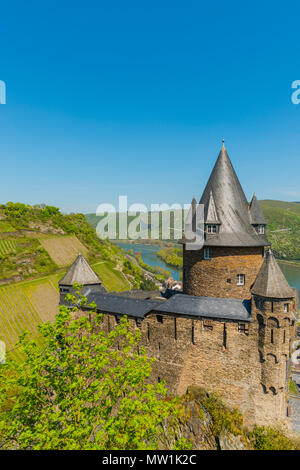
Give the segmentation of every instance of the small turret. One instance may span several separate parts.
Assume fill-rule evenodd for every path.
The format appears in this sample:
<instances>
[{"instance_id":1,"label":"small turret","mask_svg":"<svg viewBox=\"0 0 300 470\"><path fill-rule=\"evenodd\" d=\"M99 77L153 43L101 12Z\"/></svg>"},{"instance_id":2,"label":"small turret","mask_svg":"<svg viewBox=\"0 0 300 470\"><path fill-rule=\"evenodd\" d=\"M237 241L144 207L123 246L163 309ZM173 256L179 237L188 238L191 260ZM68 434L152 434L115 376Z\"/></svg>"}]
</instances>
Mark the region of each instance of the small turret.
<instances>
[{"instance_id":1,"label":"small turret","mask_svg":"<svg viewBox=\"0 0 300 470\"><path fill-rule=\"evenodd\" d=\"M264 235L265 233L266 221L264 217L262 212L255 194L254 194L252 199L249 205L249 216L250 222L253 226L258 234L260 235Z\"/></svg>"},{"instance_id":2,"label":"small turret","mask_svg":"<svg viewBox=\"0 0 300 470\"><path fill-rule=\"evenodd\" d=\"M268 250L265 255L262 265L255 282L251 290L252 294L252 311L253 321L257 320L258 340L258 349L261 365L261 383L265 394L276 395L276 407L278 407L278 416L284 416L286 409L286 393L289 381L289 356L291 341L291 328L294 322L296 312L295 301L295 291L289 285L276 261L272 251Z\"/></svg>"},{"instance_id":3,"label":"small turret","mask_svg":"<svg viewBox=\"0 0 300 470\"><path fill-rule=\"evenodd\" d=\"M83 289L82 293L85 295L91 292L100 291L106 292L102 282L98 276L93 270L81 253L80 253L75 260L63 278L59 281L60 299L60 303L64 303L65 295L69 293L73 293L72 286L76 283L83 285Z\"/></svg>"}]
</instances>

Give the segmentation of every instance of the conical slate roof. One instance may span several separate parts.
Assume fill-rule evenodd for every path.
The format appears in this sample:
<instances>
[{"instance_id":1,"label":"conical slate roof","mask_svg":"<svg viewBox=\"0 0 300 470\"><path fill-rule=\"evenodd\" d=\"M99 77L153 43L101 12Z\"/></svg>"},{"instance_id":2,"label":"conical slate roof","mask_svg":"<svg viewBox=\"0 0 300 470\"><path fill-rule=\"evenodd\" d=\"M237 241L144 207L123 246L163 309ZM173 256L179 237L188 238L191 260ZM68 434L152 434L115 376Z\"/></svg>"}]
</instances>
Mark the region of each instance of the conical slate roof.
<instances>
[{"instance_id":1,"label":"conical slate roof","mask_svg":"<svg viewBox=\"0 0 300 470\"><path fill-rule=\"evenodd\" d=\"M289 285L286 279L277 263L273 254L271 250L268 250L266 254L262 265L258 274L255 282L251 290L252 294L264 297L279 299L287 298L291 298L295 296L293 289Z\"/></svg>"},{"instance_id":2,"label":"conical slate roof","mask_svg":"<svg viewBox=\"0 0 300 470\"><path fill-rule=\"evenodd\" d=\"M254 194L250 204L249 207L249 212L250 220L251 224L259 225L261 224L265 226L266 222L259 204L257 200L256 195Z\"/></svg>"},{"instance_id":3,"label":"conical slate roof","mask_svg":"<svg viewBox=\"0 0 300 470\"><path fill-rule=\"evenodd\" d=\"M206 218L205 223L209 222L208 218L213 210L208 211L208 208L212 208L211 197L214 202L214 212L216 212L220 224L220 228L218 234L206 234L205 245L210 246L246 246L244 247L269 245L264 235L259 235L251 224L249 216L249 205L223 143L223 145L202 196L200 200L200 204L204 204L205 208L204 213Z\"/></svg>"},{"instance_id":4,"label":"conical slate roof","mask_svg":"<svg viewBox=\"0 0 300 470\"><path fill-rule=\"evenodd\" d=\"M59 285L72 286L76 283L83 285L88 285L103 284L99 278L82 255L83 254L79 254L78 256L71 266L66 274L59 282Z\"/></svg>"}]
</instances>

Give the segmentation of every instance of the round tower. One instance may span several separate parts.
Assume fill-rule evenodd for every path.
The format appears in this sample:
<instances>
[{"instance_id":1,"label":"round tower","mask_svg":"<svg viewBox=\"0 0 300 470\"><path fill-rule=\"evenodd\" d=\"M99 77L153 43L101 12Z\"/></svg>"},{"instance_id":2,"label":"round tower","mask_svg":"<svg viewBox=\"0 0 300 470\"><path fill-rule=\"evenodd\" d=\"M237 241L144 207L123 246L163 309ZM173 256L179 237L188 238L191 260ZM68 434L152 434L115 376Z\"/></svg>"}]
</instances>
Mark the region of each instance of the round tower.
<instances>
[{"instance_id":1,"label":"round tower","mask_svg":"<svg viewBox=\"0 0 300 470\"><path fill-rule=\"evenodd\" d=\"M287 400L286 395L288 391L289 381L289 355L292 336L292 331L296 314L296 296L294 291L288 284L275 259L270 249L266 254L262 266L252 289L252 319L257 322L258 340L258 352L261 365L261 375L260 379L263 393L265 397L266 412L273 413L280 419L284 419L286 416Z\"/></svg>"},{"instance_id":2,"label":"round tower","mask_svg":"<svg viewBox=\"0 0 300 470\"><path fill-rule=\"evenodd\" d=\"M265 236L266 223L255 196L249 205L223 143L220 153L199 203L204 206L204 246L198 250L190 250L187 243L183 240L183 289L186 294L211 297L226 297L246 299L251 297L250 290L256 278L262 263L264 254L264 247L269 245Z\"/></svg>"}]
</instances>

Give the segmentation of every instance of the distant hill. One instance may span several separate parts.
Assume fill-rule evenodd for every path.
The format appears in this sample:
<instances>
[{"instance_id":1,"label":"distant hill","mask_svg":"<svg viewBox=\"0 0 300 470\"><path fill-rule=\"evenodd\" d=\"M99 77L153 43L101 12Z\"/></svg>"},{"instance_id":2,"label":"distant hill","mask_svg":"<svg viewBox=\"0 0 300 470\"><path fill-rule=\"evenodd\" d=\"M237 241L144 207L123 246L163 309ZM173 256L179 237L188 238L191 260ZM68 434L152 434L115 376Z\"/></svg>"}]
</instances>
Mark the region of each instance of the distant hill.
<instances>
[{"instance_id":1,"label":"distant hill","mask_svg":"<svg viewBox=\"0 0 300 470\"><path fill-rule=\"evenodd\" d=\"M268 225L267 228L267 235L275 254L278 258L285 259L300 260L300 202L290 202L271 200L262 200L258 202L260 204ZM101 218L93 214L87 214L86 217L88 222L94 227L96 227ZM143 233L141 238L146 239L150 236L144 233L150 231L151 225L150 215L148 213L148 227L143 227ZM172 239L172 217L171 220L171 234L170 238ZM128 223L134 218L132 217L128 217ZM117 218L117 235L118 233L118 216Z\"/></svg>"},{"instance_id":2,"label":"distant hill","mask_svg":"<svg viewBox=\"0 0 300 470\"><path fill-rule=\"evenodd\" d=\"M267 226L267 236L277 257L284 259L300 260L300 202L288 202L272 200L261 200L259 202L268 225Z\"/></svg>"}]
</instances>

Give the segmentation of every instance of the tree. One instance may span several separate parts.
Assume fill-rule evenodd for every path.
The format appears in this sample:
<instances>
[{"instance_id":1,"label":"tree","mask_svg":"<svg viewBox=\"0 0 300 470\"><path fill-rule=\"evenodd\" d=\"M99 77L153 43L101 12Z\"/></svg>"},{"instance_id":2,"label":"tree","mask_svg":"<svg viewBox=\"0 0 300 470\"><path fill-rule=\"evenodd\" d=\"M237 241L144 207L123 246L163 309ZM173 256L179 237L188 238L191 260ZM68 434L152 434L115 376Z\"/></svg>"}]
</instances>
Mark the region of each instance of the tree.
<instances>
[{"instance_id":1,"label":"tree","mask_svg":"<svg viewBox=\"0 0 300 470\"><path fill-rule=\"evenodd\" d=\"M151 363L142 348L138 349L141 331L132 329L126 317L123 317L118 325L107 334L101 327L103 317L95 312L95 305L89 304L90 310L83 313L80 309L87 305L87 300L79 292L80 286L76 285L76 296L69 295L68 300L78 305L71 310L62 305L53 323L48 322L39 326L40 337L32 340L27 333L22 336L18 344L18 353L24 358L20 363L9 358L5 365L0 366L0 447L6 449L131 449L185 448L189 446L184 439L177 438L178 420L184 413L177 399L168 397L165 386L161 383L150 385L147 381L151 372Z\"/></svg>"}]
</instances>

